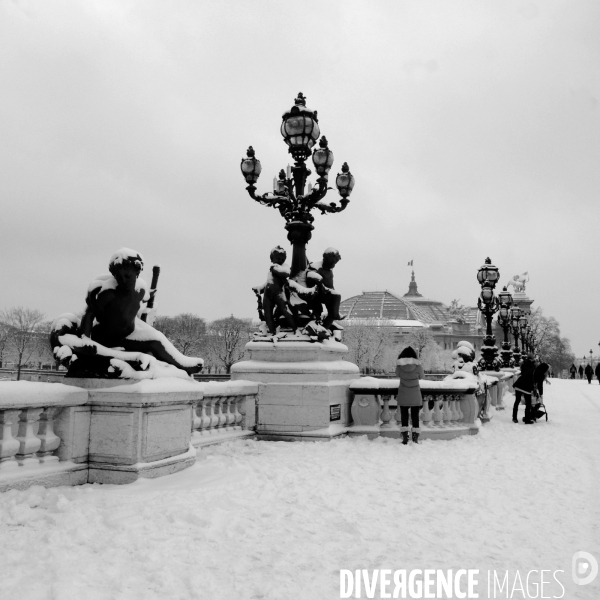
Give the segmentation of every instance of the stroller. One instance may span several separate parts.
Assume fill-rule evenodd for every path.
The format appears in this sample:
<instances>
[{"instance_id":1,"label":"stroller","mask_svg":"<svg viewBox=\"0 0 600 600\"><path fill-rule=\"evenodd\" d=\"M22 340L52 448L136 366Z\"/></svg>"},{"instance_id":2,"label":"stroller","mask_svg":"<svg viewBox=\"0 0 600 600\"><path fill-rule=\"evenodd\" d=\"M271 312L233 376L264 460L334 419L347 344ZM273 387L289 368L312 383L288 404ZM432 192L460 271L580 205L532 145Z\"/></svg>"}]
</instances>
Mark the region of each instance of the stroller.
<instances>
[{"instance_id":1,"label":"stroller","mask_svg":"<svg viewBox=\"0 0 600 600\"><path fill-rule=\"evenodd\" d=\"M544 397L537 394L534 395L536 402L534 405L532 402L532 417L534 422L540 419L545 416L546 423L548 420L548 414L547 409L542 399Z\"/></svg>"}]
</instances>

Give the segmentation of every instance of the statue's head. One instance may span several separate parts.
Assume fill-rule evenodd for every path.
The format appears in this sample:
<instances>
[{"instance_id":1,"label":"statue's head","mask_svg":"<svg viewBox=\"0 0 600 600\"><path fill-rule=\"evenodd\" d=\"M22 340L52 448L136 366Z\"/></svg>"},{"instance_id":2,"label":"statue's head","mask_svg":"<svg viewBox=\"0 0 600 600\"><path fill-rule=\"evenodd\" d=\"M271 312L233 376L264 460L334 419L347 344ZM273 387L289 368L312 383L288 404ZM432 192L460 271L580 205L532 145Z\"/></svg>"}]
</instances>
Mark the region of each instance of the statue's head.
<instances>
[{"instance_id":1,"label":"statue's head","mask_svg":"<svg viewBox=\"0 0 600 600\"><path fill-rule=\"evenodd\" d=\"M122 248L111 257L109 264L109 270L120 286L130 289L135 288L136 281L144 265L142 256L136 251L126 248Z\"/></svg>"},{"instance_id":2,"label":"statue's head","mask_svg":"<svg viewBox=\"0 0 600 600\"><path fill-rule=\"evenodd\" d=\"M341 256L338 250L332 247L328 247L323 253L323 265L328 268L332 268L341 260Z\"/></svg>"},{"instance_id":3,"label":"statue's head","mask_svg":"<svg viewBox=\"0 0 600 600\"><path fill-rule=\"evenodd\" d=\"M281 265L285 262L287 255L285 250L281 246L277 246L271 250L270 256L271 262Z\"/></svg>"}]
</instances>

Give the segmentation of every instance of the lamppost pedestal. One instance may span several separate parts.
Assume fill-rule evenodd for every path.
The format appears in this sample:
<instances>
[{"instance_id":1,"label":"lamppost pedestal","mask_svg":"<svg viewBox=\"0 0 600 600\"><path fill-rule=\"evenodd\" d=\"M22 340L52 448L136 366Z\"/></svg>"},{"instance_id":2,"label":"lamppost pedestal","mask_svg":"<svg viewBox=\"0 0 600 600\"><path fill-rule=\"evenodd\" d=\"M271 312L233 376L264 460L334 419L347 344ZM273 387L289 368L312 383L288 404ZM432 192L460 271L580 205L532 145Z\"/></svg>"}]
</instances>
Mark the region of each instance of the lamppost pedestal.
<instances>
[{"instance_id":1,"label":"lamppost pedestal","mask_svg":"<svg viewBox=\"0 0 600 600\"><path fill-rule=\"evenodd\" d=\"M251 360L237 362L231 369L231 380L245 380L259 383L256 431L259 439L278 441L328 441L344 434L352 419L350 411L351 405L350 382L360 376L359 367L343 359L348 350L345 345L330 339L315 343L299 341L280 341L276 343L260 341L250 342L245 346Z\"/></svg>"}]
</instances>

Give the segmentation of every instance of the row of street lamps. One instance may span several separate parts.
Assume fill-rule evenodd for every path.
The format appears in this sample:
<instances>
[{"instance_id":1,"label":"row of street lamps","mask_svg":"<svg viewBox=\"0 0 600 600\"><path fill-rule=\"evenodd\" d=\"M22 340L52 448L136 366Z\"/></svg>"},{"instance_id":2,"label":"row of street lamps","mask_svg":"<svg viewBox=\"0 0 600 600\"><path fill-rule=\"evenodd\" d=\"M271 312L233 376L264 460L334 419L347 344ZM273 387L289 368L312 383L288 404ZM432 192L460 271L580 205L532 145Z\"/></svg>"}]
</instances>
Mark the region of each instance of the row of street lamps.
<instances>
[{"instance_id":1,"label":"row of street lamps","mask_svg":"<svg viewBox=\"0 0 600 600\"><path fill-rule=\"evenodd\" d=\"M478 270L477 279L481 286L481 291L478 301L478 307L486 320L486 330L481 351L482 356L479 362L480 370L497 370L502 367L508 367L519 366L523 355L535 352L537 343L534 333L529 322L530 312L521 308L514 303L512 295L505 286L501 292L496 296L494 290L500 276L498 268L487 258L484 265ZM493 315L498 313L497 321L504 334L501 356L499 354L492 328ZM512 333L514 340L512 349L508 333ZM521 348L518 347L521 339Z\"/></svg>"}]
</instances>

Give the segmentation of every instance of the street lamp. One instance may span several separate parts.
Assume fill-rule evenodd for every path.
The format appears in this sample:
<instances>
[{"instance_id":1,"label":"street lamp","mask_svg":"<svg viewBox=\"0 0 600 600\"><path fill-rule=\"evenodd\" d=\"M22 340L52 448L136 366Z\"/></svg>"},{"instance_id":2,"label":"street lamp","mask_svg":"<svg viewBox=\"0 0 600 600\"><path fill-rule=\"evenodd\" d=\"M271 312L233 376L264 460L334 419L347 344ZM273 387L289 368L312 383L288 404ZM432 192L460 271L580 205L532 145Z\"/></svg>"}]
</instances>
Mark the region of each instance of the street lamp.
<instances>
[{"instance_id":1,"label":"street lamp","mask_svg":"<svg viewBox=\"0 0 600 600\"><path fill-rule=\"evenodd\" d=\"M589 352L590 356L590 365L593 366L592 364L593 360L593 352L591 348Z\"/></svg>"},{"instance_id":2,"label":"street lamp","mask_svg":"<svg viewBox=\"0 0 600 600\"><path fill-rule=\"evenodd\" d=\"M248 149L246 155L241 161L240 168L247 185L246 189L251 198L263 205L278 209L285 220L285 228L293 249L289 280L307 288L306 274L308 266L306 254L306 245L311 238L314 218L310 212L317 208L322 214L341 212L346 208L356 180L345 162L336 178L336 186L341 197L338 206L335 202L325 203L321 201L332 188L328 187L329 173L334 161L333 152L329 149L326 137L322 136L317 147L313 148L321 135L317 112L308 108L303 94L299 93L291 109L283 113L280 131L294 161L294 166L280 171L278 177L273 179L273 191L260 195L256 193L256 186L262 167L251 145ZM298 313L298 325L303 325L315 318L306 304L301 302L295 305L294 313ZM316 186L306 182L312 173L305 163L311 155L317 175Z\"/></svg>"},{"instance_id":3,"label":"street lamp","mask_svg":"<svg viewBox=\"0 0 600 600\"><path fill-rule=\"evenodd\" d=\"M485 259L485 264L478 270L477 279L481 286L481 292L478 301L478 307L480 311L484 316L486 320L486 332L481 349L482 356L478 364L482 370L499 370L500 362L497 357L498 351L496 344L496 340L492 330L492 323L493 315L499 310L500 306L498 298L494 294L494 289L499 277L499 270L493 265L489 257Z\"/></svg>"},{"instance_id":4,"label":"street lamp","mask_svg":"<svg viewBox=\"0 0 600 600\"><path fill-rule=\"evenodd\" d=\"M248 185L246 189L251 197L261 204L278 209L286 222L285 228L288 232L288 240L293 244L293 254L291 268L291 278L295 280L303 274L307 268L306 245L311 236L313 217L310 212L316 207L322 214L340 212L346 208L355 182L354 178L345 162L336 178L336 184L341 198L339 207L333 202L328 204L320 202L329 191L328 185L329 172L333 163L333 154L328 145L327 139L323 136L313 153L313 162L318 175L315 188L309 182L306 190L307 178L312 174L305 162L320 135L317 112L306 107L306 98L300 92L292 108L284 113L280 130L289 151L295 161L294 166L280 171L278 180L274 180L273 192L257 195L255 186L262 168L253 148L249 147L246 158L241 160L241 171Z\"/></svg>"},{"instance_id":5,"label":"street lamp","mask_svg":"<svg viewBox=\"0 0 600 600\"><path fill-rule=\"evenodd\" d=\"M514 364L512 357L511 345L508 337L511 326L511 309L513 302L512 296L505 285L502 291L498 295L500 306L497 319L499 324L503 331L504 337L501 354L504 367L512 367Z\"/></svg>"},{"instance_id":6,"label":"street lamp","mask_svg":"<svg viewBox=\"0 0 600 600\"><path fill-rule=\"evenodd\" d=\"M528 354L529 350L527 336L527 332L528 320L526 314L522 314L521 317L520 322L521 338L522 342L523 354Z\"/></svg>"},{"instance_id":7,"label":"street lamp","mask_svg":"<svg viewBox=\"0 0 600 600\"><path fill-rule=\"evenodd\" d=\"M511 310L511 328L514 340L513 356L514 364L515 366L519 366L521 359L521 353L519 348L520 326L520 319L522 314L522 310L518 306L514 306Z\"/></svg>"}]
</instances>

